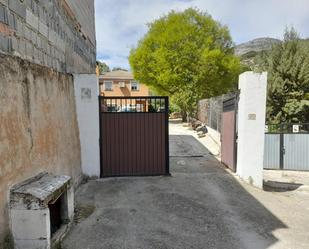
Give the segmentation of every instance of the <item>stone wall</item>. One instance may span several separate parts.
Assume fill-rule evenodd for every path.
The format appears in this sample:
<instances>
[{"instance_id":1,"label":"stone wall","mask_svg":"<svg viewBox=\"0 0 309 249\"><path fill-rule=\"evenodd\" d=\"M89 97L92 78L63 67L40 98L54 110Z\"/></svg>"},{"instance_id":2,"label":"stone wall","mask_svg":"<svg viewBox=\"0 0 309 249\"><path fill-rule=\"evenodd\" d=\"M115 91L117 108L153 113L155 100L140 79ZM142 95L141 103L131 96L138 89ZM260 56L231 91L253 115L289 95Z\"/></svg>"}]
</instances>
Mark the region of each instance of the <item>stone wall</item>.
<instances>
[{"instance_id":1,"label":"stone wall","mask_svg":"<svg viewBox=\"0 0 309 249\"><path fill-rule=\"evenodd\" d=\"M218 132L221 132L221 120L223 108L223 101L234 96L234 93L229 93L227 94L226 94L208 99L203 99L198 102L197 118L209 127L213 129Z\"/></svg>"},{"instance_id":2,"label":"stone wall","mask_svg":"<svg viewBox=\"0 0 309 249\"><path fill-rule=\"evenodd\" d=\"M60 73L48 68L28 62L19 58L6 55L0 55L0 248L3 248L1 241L9 229L9 224L7 203L10 187L15 184L40 172L45 171L56 174L63 174L72 176L75 183L77 184L81 178L81 162L79 132L77 120L74 93L73 76Z\"/></svg>"},{"instance_id":3,"label":"stone wall","mask_svg":"<svg viewBox=\"0 0 309 249\"><path fill-rule=\"evenodd\" d=\"M197 115L197 119L204 123L208 125L208 119L209 105L210 99L201 99L203 100L199 100L198 104L197 108L198 106Z\"/></svg>"},{"instance_id":4,"label":"stone wall","mask_svg":"<svg viewBox=\"0 0 309 249\"><path fill-rule=\"evenodd\" d=\"M12 55L18 56L31 62L52 68L60 72L73 73L95 73L96 49L94 15L94 0L4 0L0 0L0 52Z\"/></svg>"}]
</instances>

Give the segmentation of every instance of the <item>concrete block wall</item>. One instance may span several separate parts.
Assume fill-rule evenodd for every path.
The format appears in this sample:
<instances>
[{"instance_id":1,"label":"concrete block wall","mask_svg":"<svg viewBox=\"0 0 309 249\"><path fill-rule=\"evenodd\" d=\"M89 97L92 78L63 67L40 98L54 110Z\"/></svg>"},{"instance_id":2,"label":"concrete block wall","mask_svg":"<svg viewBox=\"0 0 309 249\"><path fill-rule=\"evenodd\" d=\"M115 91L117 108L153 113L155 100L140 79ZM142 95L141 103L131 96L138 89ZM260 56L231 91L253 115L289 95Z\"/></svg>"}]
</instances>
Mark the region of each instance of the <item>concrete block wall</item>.
<instances>
[{"instance_id":1,"label":"concrete block wall","mask_svg":"<svg viewBox=\"0 0 309 249\"><path fill-rule=\"evenodd\" d=\"M60 72L69 73L95 73L96 50L94 16L94 0L81 1L65 0L61 1L53 0L0 0L0 52L13 55L18 56L31 62L52 68Z\"/></svg>"},{"instance_id":2,"label":"concrete block wall","mask_svg":"<svg viewBox=\"0 0 309 249\"><path fill-rule=\"evenodd\" d=\"M93 5L93 0L68 0L66 1L71 10L74 12L77 19L81 25L82 32L86 34L87 38L88 36L90 40L94 45L96 40L95 34L93 31L95 28L95 24L93 16L94 16L94 8L89 6L94 6ZM79 6L88 6L87 8L82 8Z\"/></svg>"}]
</instances>

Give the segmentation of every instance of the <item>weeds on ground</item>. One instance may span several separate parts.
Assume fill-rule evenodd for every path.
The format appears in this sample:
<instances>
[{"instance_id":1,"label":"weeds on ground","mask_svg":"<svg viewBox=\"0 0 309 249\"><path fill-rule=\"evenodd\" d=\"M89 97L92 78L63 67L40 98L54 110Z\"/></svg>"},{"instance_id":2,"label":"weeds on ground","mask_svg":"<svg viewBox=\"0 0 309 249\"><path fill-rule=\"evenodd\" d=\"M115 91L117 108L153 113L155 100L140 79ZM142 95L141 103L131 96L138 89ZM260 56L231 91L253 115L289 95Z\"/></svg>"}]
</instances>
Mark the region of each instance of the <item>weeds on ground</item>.
<instances>
[{"instance_id":1,"label":"weeds on ground","mask_svg":"<svg viewBox=\"0 0 309 249\"><path fill-rule=\"evenodd\" d=\"M3 248L6 249L14 249L14 242L12 234L9 231L4 238L3 244ZM0 249L1 247L1 240L0 242Z\"/></svg>"},{"instance_id":2,"label":"weeds on ground","mask_svg":"<svg viewBox=\"0 0 309 249\"><path fill-rule=\"evenodd\" d=\"M82 220L88 218L95 210L95 206L93 205L83 205L77 204L75 208L75 212L74 221L76 223L80 223L81 221Z\"/></svg>"}]
</instances>

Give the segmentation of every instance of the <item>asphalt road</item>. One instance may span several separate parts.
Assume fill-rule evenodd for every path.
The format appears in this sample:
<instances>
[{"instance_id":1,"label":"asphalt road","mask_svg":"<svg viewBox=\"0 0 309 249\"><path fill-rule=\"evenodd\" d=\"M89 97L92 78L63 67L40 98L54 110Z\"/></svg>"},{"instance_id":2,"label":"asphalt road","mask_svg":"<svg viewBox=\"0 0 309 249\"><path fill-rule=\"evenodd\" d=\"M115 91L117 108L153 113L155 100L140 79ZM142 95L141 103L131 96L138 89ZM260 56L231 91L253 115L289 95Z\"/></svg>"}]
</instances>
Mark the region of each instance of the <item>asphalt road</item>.
<instances>
[{"instance_id":1,"label":"asphalt road","mask_svg":"<svg viewBox=\"0 0 309 249\"><path fill-rule=\"evenodd\" d=\"M271 193L255 189L241 184L229 173L219 163L195 138L189 135L176 135L171 136L171 177L114 178L91 181L81 186L76 196L78 211L76 222L62 244L64 249L124 249L175 249L204 248L229 249L238 248L255 249L278 248L309 248L304 240L288 240L288 235L292 238L293 234L284 235L288 242L281 243L274 232L288 229L287 225L279 219L252 195L256 195L267 202L275 201L279 198ZM306 227L301 235L307 234Z\"/></svg>"}]
</instances>

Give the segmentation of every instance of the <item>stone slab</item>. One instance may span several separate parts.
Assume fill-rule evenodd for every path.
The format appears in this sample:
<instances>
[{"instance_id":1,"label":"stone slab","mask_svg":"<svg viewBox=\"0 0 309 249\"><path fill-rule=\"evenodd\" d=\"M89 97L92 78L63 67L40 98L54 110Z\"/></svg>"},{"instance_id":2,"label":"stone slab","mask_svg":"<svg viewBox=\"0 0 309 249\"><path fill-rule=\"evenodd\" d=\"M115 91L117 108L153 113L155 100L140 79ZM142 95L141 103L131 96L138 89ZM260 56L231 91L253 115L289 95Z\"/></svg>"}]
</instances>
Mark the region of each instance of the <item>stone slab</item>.
<instances>
[{"instance_id":1,"label":"stone slab","mask_svg":"<svg viewBox=\"0 0 309 249\"><path fill-rule=\"evenodd\" d=\"M67 188L70 183L71 179L70 177L65 175L57 176L51 175L47 173L42 173L34 177L29 179L19 184L14 186L11 190L11 200L16 200L14 197L16 194L17 198L22 195L34 200L37 200L41 202L47 203L51 201L57 193L61 194Z\"/></svg>"}]
</instances>

